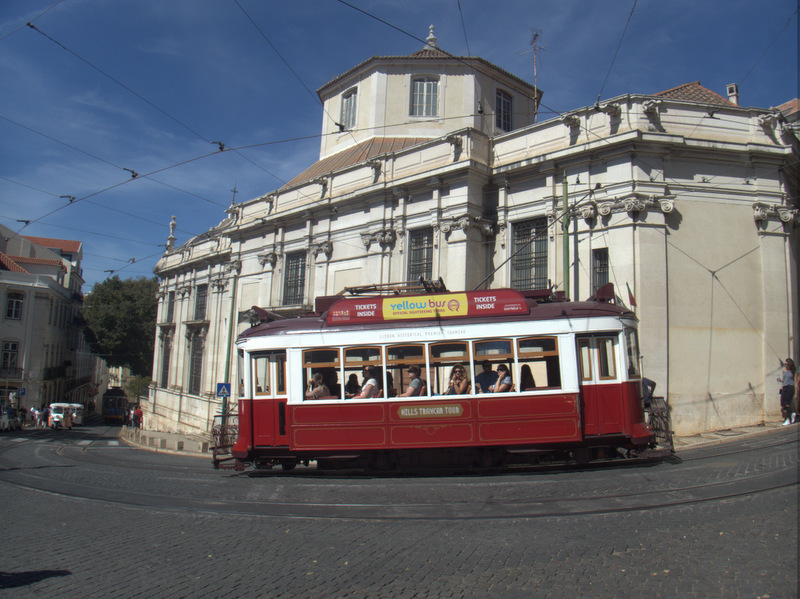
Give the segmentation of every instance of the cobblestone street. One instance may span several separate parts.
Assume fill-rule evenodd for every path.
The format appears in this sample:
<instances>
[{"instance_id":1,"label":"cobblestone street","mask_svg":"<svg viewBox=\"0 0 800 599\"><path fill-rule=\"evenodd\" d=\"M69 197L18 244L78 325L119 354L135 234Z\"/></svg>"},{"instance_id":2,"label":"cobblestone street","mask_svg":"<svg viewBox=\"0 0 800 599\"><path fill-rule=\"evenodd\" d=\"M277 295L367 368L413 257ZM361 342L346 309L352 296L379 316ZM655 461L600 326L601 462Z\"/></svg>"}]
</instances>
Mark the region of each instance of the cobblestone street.
<instances>
[{"instance_id":1,"label":"cobblestone street","mask_svg":"<svg viewBox=\"0 0 800 599\"><path fill-rule=\"evenodd\" d=\"M317 477L300 474L253 477L210 471L206 461L121 447L109 436L92 441L44 432L15 440L3 436L0 493L4 505L24 506L4 521L0 565L0 597L102 597L373 598L524 597L783 598L797 597L797 432L784 429L710 448L686 449L677 461L646 466L471 477ZM527 505L550 506L523 518L506 515ZM281 516L294 505L315 516ZM717 492L715 497L686 494L704 486ZM575 504L581 509L571 514L561 508ZM642 498L641 507L631 505L630 496ZM92 499L75 493L94 489ZM359 503L364 512L348 511Z\"/></svg>"},{"instance_id":2,"label":"cobblestone street","mask_svg":"<svg viewBox=\"0 0 800 599\"><path fill-rule=\"evenodd\" d=\"M796 597L797 571L796 488L786 488L754 496L686 507L602 515L514 520L437 521L351 521L172 513L97 504L4 488L4 500L23 501L27 510L7 523L2 555L1 595L11 597L354 597L396 598L443 597Z\"/></svg>"}]
</instances>

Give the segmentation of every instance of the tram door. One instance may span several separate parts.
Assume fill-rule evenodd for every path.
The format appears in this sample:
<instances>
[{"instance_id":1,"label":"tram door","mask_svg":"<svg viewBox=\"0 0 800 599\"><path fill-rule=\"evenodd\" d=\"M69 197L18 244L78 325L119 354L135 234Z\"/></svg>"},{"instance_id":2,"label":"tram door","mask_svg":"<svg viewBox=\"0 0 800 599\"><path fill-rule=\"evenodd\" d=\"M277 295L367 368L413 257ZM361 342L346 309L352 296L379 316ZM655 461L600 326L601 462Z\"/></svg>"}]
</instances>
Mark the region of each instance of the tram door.
<instances>
[{"instance_id":1,"label":"tram door","mask_svg":"<svg viewBox=\"0 0 800 599\"><path fill-rule=\"evenodd\" d=\"M252 391L253 403L252 420L253 442L255 446L275 446L288 445L288 435L286 403L287 399L286 382L286 351L254 354L252 358L252 380L253 387Z\"/></svg>"},{"instance_id":2,"label":"tram door","mask_svg":"<svg viewBox=\"0 0 800 599\"><path fill-rule=\"evenodd\" d=\"M623 432L624 422L623 397L617 364L618 335L581 335L577 337L584 435L605 435Z\"/></svg>"}]
</instances>

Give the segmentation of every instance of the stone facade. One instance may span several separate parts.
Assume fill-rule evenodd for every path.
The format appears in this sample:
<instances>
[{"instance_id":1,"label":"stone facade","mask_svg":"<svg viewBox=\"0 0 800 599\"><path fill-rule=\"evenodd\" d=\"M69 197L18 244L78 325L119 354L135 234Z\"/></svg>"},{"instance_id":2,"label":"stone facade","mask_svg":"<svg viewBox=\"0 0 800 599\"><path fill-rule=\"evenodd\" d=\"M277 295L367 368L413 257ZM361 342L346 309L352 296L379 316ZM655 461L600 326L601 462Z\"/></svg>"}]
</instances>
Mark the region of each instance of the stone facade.
<instances>
[{"instance_id":1,"label":"stone facade","mask_svg":"<svg viewBox=\"0 0 800 599\"><path fill-rule=\"evenodd\" d=\"M353 286L442 277L449 289L552 287L582 300L605 282L614 282L619 301L636 304L645 372L671 404L676 432L687 434L778 419L777 376L783 358L798 354L797 258L798 191L796 131L774 110L743 108L695 83L654 95L626 95L537 124L535 106L541 92L484 60L450 57L429 40L429 46L409 57L374 57L319 89L324 104L320 160L282 188L258 198L232 205L220 225L176 248L171 243L155 269L161 280L158 334L147 420L154 429L193 433L207 431L224 406L235 410L236 383L231 400L216 398L216 383L236 380L235 336L260 317L299 314L312 308L315 298Z\"/></svg>"},{"instance_id":2,"label":"stone facade","mask_svg":"<svg viewBox=\"0 0 800 599\"><path fill-rule=\"evenodd\" d=\"M0 342L2 346L2 363L0 367L0 404L13 403L16 407L39 408L48 403L64 401L86 405L95 398L96 388L92 386L97 356L91 352L83 336L83 322L79 314L83 302L81 265L82 257L82 243L78 241L22 236L0 225L0 295L3 313L0 317Z\"/></svg>"}]
</instances>

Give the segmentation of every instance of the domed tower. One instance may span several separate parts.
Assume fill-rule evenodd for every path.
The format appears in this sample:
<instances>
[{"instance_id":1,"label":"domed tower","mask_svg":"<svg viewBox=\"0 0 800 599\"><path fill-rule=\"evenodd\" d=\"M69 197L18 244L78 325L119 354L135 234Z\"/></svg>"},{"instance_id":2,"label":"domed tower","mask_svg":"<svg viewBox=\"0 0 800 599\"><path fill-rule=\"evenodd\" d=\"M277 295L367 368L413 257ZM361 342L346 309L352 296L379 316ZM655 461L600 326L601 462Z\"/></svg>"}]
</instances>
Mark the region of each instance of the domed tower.
<instances>
[{"instance_id":1,"label":"domed tower","mask_svg":"<svg viewBox=\"0 0 800 599\"><path fill-rule=\"evenodd\" d=\"M454 56L440 48L431 25L425 46L411 55L372 57L321 87L317 92L324 106L320 160L366 141L379 144L388 152L425 140L438 138L460 129L473 128L492 136L533 124L541 92L528 83L481 58Z\"/></svg>"}]
</instances>

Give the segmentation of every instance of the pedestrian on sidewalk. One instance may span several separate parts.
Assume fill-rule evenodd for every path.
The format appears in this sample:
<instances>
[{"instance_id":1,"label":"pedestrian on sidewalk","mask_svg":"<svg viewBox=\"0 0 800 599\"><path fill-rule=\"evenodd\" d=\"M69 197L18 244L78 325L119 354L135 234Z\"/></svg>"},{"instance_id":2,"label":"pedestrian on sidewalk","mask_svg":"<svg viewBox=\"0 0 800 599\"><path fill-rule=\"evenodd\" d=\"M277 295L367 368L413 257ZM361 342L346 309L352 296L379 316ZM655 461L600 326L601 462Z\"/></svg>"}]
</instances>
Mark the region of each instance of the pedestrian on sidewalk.
<instances>
[{"instance_id":1,"label":"pedestrian on sidewalk","mask_svg":"<svg viewBox=\"0 0 800 599\"><path fill-rule=\"evenodd\" d=\"M134 412L134 428L138 429L142 429L143 417L143 412L138 404L137 405Z\"/></svg>"},{"instance_id":2,"label":"pedestrian on sidewalk","mask_svg":"<svg viewBox=\"0 0 800 599\"><path fill-rule=\"evenodd\" d=\"M791 358L787 358L784 363L784 368L780 376L777 380L782 385L780 393L781 411L784 420L783 425L786 426L796 422L797 417L796 413L793 409L793 401L795 393L795 381L796 367L794 362Z\"/></svg>"}]
</instances>

